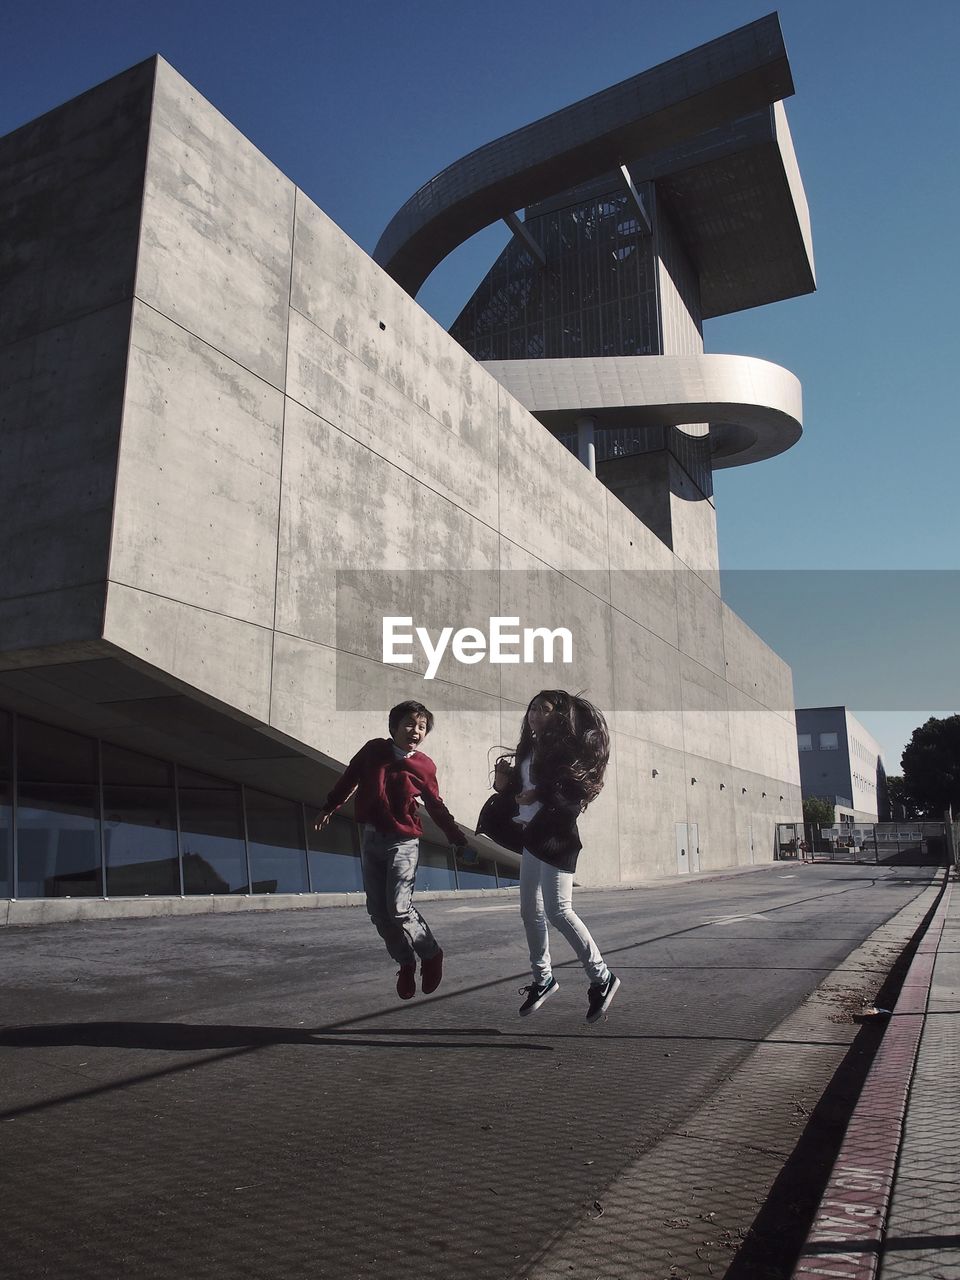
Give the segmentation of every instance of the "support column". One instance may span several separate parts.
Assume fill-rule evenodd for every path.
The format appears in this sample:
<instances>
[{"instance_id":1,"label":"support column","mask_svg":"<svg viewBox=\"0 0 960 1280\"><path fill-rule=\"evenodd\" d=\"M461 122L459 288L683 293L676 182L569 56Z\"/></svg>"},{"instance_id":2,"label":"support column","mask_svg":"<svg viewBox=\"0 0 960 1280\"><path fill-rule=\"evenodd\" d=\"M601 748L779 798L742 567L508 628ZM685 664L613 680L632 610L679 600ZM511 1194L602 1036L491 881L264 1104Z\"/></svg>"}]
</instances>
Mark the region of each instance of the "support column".
<instances>
[{"instance_id":1,"label":"support column","mask_svg":"<svg viewBox=\"0 0 960 1280\"><path fill-rule=\"evenodd\" d=\"M593 475L596 475L596 455L594 438L595 426L595 418L588 416L583 416L577 420L578 444L578 455L581 461Z\"/></svg>"}]
</instances>

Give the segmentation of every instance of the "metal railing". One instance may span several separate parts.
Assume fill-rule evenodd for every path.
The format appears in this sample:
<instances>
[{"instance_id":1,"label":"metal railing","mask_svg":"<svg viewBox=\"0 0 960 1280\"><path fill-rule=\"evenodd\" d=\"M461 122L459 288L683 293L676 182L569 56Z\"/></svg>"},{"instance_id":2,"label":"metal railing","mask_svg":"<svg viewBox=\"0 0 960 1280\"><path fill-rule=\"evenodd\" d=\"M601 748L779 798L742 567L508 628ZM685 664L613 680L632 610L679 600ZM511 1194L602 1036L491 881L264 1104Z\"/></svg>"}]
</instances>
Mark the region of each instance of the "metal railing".
<instances>
[{"instance_id":1,"label":"metal railing","mask_svg":"<svg viewBox=\"0 0 960 1280\"><path fill-rule=\"evenodd\" d=\"M940 865L955 862L957 843L956 834L948 823L919 820L872 824L840 824L819 829L812 824L777 824L777 858L853 863L920 865Z\"/></svg>"}]
</instances>

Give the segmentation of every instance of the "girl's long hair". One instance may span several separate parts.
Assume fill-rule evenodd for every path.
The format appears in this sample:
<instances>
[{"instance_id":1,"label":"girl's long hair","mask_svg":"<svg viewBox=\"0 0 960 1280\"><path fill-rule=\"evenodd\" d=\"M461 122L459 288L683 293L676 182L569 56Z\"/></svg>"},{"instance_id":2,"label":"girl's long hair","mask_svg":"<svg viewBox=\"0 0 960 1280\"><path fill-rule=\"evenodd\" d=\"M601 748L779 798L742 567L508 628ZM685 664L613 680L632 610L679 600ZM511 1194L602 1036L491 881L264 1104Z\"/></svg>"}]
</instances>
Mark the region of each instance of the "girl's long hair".
<instances>
[{"instance_id":1,"label":"girl's long hair","mask_svg":"<svg viewBox=\"0 0 960 1280\"><path fill-rule=\"evenodd\" d=\"M602 712L583 697L563 690L543 690L532 699L525 714L515 757L517 764L530 755L533 776L573 782L584 792L583 808L597 797L602 789L610 752L609 730ZM529 709L539 698L553 703L554 710L539 736L534 738L529 722Z\"/></svg>"}]
</instances>

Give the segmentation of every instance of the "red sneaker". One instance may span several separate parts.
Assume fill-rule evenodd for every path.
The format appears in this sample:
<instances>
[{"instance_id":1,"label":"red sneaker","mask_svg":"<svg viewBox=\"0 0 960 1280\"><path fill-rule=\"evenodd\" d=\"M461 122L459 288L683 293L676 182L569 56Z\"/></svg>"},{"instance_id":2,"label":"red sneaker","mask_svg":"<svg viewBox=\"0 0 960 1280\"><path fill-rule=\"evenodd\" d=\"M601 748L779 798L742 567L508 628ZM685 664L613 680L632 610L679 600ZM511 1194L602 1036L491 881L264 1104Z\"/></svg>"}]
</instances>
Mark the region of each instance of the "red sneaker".
<instances>
[{"instance_id":1,"label":"red sneaker","mask_svg":"<svg viewBox=\"0 0 960 1280\"><path fill-rule=\"evenodd\" d=\"M424 994L431 994L438 988L442 980L443 972L443 951L439 948L435 955L421 961L421 989Z\"/></svg>"},{"instance_id":2,"label":"red sneaker","mask_svg":"<svg viewBox=\"0 0 960 1280\"><path fill-rule=\"evenodd\" d=\"M416 964L406 964L399 967L396 986L398 995L401 999L408 1000L416 994Z\"/></svg>"}]
</instances>

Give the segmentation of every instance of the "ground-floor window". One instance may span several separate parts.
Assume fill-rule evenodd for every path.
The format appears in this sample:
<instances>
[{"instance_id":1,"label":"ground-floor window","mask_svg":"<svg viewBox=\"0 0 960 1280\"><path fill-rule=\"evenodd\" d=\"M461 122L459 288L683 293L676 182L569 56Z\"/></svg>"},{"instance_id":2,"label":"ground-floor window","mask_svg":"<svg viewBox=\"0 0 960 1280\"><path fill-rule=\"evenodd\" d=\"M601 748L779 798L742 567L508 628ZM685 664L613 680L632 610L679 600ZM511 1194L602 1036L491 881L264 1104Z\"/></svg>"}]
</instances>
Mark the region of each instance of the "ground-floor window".
<instances>
[{"instance_id":1,"label":"ground-floor window","mask_svg":"<svg viewBox=\"0 0 960 1280\"><path fill-rule=\"evenodd\" d=\"M362 890L358 829L353 821L337 814L321 833L314 830L315 807L0 709L0 897L16 898L165 896L264 893L355 892ZM455 856L447 847L423 839L418 884L421 889L476 889L516 883L515 872L477 855Z\"/></svg>"}]
</instances>

